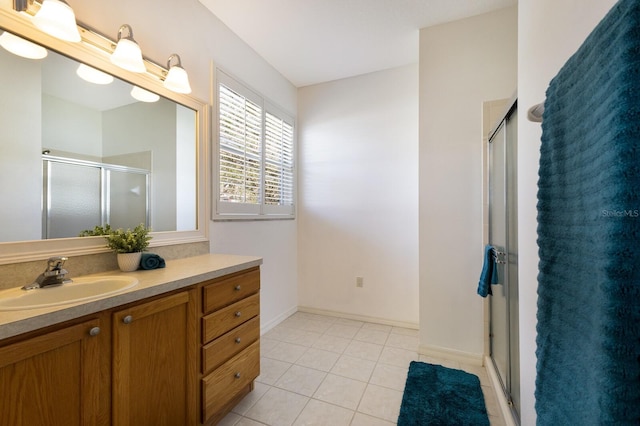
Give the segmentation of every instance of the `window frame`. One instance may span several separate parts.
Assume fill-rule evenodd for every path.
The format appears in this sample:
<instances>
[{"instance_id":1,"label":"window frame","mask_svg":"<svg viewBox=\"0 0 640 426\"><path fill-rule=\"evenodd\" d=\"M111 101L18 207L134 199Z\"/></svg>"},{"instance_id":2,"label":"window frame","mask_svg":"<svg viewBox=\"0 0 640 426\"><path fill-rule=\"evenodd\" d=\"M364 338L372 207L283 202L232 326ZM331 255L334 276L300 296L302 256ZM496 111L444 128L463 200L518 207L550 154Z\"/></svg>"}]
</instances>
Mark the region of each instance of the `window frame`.
<instances>
[{"instance_id":1,"label":"window frame","mask_svg":"<svg viewBox=\"0 0 640 426\"><path fill-rule=\"evenodd\" d=\"M213 155L213 193L212 220L217 221L256 220L283 220L296 218L297 184L297 175L296 170L297 156L296 120L293 116L230 74L219 68L215 68L214 77L214 88L213 92L215 108L215 115L213 119L215 123L215 131L212 151ZM261 107L261 127L259 203L224 202L220 200L221 193L220 188L220 153L221 149L220 140L220 88L221 84ZM291 182L292 188L291 199L292 205L279 205L265 204L265 175L266 129L267 113L292 126L292 175Z\"/></svg>"}]
</instances>

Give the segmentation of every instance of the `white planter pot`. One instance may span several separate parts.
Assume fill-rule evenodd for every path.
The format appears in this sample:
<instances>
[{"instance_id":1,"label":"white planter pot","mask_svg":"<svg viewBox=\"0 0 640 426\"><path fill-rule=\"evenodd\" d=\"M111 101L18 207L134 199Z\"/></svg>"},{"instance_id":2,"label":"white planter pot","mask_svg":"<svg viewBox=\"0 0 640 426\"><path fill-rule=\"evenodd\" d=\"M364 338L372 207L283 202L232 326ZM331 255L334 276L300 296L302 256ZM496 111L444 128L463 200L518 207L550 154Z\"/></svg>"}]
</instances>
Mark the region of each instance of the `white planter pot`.
<instances>
[{"instance_id":1,"label":"white planter pot","mask_svg":"<svg viewBox=\"0 0 640 426\"><path fill-rule=\"evenodd\" d=\"M137 270L139 268L142 252L136 252L132 253L117 253L117 259L118 265L121 271L125 272L129 272Z\"/></svg>"}]
</instances>

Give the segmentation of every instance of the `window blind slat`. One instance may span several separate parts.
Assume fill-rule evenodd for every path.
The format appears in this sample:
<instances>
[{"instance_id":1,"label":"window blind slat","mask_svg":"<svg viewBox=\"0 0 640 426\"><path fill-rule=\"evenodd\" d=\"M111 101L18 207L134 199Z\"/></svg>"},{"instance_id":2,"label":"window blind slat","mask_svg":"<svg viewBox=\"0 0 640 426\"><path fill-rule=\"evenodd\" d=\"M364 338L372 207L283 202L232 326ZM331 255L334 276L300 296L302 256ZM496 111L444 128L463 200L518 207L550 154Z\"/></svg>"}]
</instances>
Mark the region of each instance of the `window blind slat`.
<instances>
[{"instance_id":1,"label":"window blind slat","mask_svg":"<svg viewBox=\"0 0 640 426\"><path fill-rule=\"evenodd\" d=\"M292 205L293 201L292 193L293 181L292 165L293 163L293 131L291 126L275 115L267 112L266 117L265 142L265 203L277 205Z\"/></svg>"},{"instance_id":2,"label":"window blind slat","mask_svg":"<svg viewBox=\"0 0 640 426\"><path fill-rule=\"evenodd\" d=\"M258 98L253 94L250 99L242 95L240 86L234 83L235 90L219 82L219 155L220 201L236 203L257 204L276 206L293 206L294 180L293 166L294 162L294 127L282 118L269 111L264 111L263 107L254 101ZM277 211L293 214L293 208L288 210L269 210L264 214L272 214Z\"/></svg>"},{"instance_id":3,"label":"window blind slat","mask_svg":"<svg viewBox=\"0 0 640 426\"><path fill-rule=\"evenodd\" d=\"M262 124L262 108L224 85L219 85L219 116L220 148L219 159L220 201L255 204L260 202L260 160Z\"/></svg>"}]
</instances>

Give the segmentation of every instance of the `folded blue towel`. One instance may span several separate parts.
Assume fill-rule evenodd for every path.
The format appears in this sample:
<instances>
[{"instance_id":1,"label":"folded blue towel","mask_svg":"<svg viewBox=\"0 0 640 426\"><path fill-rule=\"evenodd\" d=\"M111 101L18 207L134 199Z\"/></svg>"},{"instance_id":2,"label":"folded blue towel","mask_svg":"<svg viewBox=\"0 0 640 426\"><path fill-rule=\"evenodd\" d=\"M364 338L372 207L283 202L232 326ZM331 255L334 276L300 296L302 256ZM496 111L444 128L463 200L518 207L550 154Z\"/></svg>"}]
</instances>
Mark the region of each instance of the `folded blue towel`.
<instances>
[{"instance_id":1,"label":"folded blue towel","mask_svg":"<svg viewBox=\"0 0 640 426\"><path fill-rule=\"evenodd\" d=\"M143 253L141 258L140 265L140 269L148 270L160 268L165 268L165 260L157 254L149 253Z\"/></svg>"},{"instance_id":2,"label":"folded blue towel","mask_svg":"<svg viewBox=\"0 0 640 426\"><path fill-rule=\"evenodd\" d=\"M494 247L486 244L484 252L484 259L483 266L478 285L477 292L482 298L492 294L491 288L491 284L498 284L498 276L497 267L493 253L494 251Z\"/></svg>"}]
</instances>

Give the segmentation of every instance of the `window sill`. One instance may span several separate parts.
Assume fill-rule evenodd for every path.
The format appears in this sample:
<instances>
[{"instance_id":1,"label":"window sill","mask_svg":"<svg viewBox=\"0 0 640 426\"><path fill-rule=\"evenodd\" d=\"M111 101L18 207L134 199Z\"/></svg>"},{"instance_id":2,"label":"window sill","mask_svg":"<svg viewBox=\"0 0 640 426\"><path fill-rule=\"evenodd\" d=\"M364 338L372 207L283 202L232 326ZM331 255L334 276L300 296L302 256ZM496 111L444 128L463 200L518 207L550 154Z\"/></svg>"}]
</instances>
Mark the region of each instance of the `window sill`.
<instances>
[{"instance_id":1,"label":"window sill","mask_svg":"<svg viewBox=\"0 0 640 426\"><path fill-rule=\"evenodd\" d=\"M276 220L280 221L285 220L294 220L297 218L292 215L261 215L239 214L225 214L223 215L215 215L212 219L213 222L221 222L244 221L272 221Z\"/></svg>"}]
</instances>

